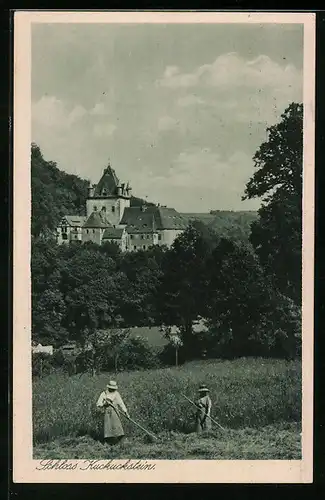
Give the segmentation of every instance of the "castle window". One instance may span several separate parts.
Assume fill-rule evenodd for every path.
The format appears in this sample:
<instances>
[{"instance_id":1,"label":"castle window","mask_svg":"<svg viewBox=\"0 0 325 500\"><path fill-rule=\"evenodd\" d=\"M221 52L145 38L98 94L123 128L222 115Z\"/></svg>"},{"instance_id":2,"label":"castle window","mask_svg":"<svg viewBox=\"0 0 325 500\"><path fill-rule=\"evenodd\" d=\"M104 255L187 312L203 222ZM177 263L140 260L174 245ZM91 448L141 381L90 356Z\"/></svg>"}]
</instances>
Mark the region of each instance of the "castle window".
<instances>
[{"instance_id":1,"label":"castle window","mask_svg":"<svg viewBox=\"0 0 325 500\"><path fill-rule=\"evenodd\" d=\"M62 233L66 233L67 232L67 228L68 227L64 226L62 228Z\"/></svg>"},{"instance_id":2,"label":"castle window","mask_svg":"<svg viewBox=\"0 0 325 500\"><path fill-rule=\"evenodd\" d=\"M94 206L94 211L97 211L97 206Z\"/></svg>"},{"instance_id":3,"label":"castle window","mask_svg":"<svg viewBox=\"0 0 325 500\"><path fill-rule=\"evenodd\" d=\"M67 234L63 233L62 235L62 239L65 240L67 240L68 237Z\"/></svg>"},{"instance_id":4,"label":"castle window","mask_svg":"<svg viewBox=\"0 0 325 500\"><path fill-rule=\"evenodd\" d=\"M106 208L104 205L101 210L104 212L106 212Z\"/></svg>"},{"instance_id":5,"label":"castle window","mask_svg":"<svg viewBox=\"0 0 325 500\"><path fill-rule=\"evenodd\" d=\"M114 214L115 210L115 206L112 206L112 211Z\"/></svg>"},{"instance_id":6,"label":"castle window","mask_svg":"<svg viewBox=\"0 0 325 500\"><path fill-rule=\"evenodd\" d=\"M133 239L133 235L130 235L130 239Z\"/></svg>"},{"instance_id":7,"label":"castle window","mask_svg":"<svg viewBox=\"0 0 325 500\"><path fill-rule=\"evenodd\" d=\"M162 238L161 234L158 235L158 240L161 240Z\"/></svg>"},{"instance_id":8,"label":"castle window","mask_svg":"<svg viewBox=\"0 0 325 500\"><path fill-rule=\"evenodd\" d=\"M144 235L141 235L141 239L144 239Z\"/></svg>"},{"instance_id":9,"label":"castle window","mask_svg":"<svg viewBox=\"0 0 325 500\"><path fill-rule=\"evenodd\" d=\"M77 235L75 235L75 239L77 239Z\"/></svg>"},{"instance_id":10,"label":"castle window","mask_svg":"<svg viewBox=\"0 0 325 500\"><path fill-rule=\"evenodd\" d=\"M87 234L89 234L89 230L87 228Z\"/></svg>"},{"instance_id":11,"label":"castle window","mask_svg":"<svg viewBox=\"0 0 325 500\"><path fill-rule=\"evenodd\" d=\"M145 250L146 249L146 245L143 245L143 249Z\"/></svg>"},{"instance_id":12,"label":"castle window","mask_svg":"<svg viewBox=\"0 0 325 500\"><path fill-rule=\"evenodd\" d=\"M102 190L102 196L106 196L107 194L107 192L105 188Z\"/></svg>"},{"instance_id":13,"label":"castle window","mask_svg":"<svg viewBox=\"0 0 325 500\"><path fill-rule=\"evenodd\" d=\"M136 246L132 247L134 248L135 251L137 247Z\"/></svg>"},{"instance_id":14,"label":"castle window","mask_svg":"<svg viewBox=\"0 0 325 500\"><path fill-rule=\"evenodd\" d=\"M95 233L95 229L93 229L93 233Z\"/></svg>"}]
</instances>

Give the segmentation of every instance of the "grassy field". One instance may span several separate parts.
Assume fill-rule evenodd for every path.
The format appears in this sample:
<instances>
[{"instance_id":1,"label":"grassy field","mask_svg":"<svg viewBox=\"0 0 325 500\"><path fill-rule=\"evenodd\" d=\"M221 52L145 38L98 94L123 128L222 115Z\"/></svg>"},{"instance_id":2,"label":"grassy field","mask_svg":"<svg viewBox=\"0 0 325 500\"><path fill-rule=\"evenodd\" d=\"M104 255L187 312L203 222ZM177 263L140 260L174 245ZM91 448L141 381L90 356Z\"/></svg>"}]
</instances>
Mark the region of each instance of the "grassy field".
<instances>
[{"instance_id":1,"label":"grassy field","mask_svg":"<svg viewBox=\"0 0 325 500\"><path fill-rule=\"evenodd\" d=\"M145 371L120 373L117 378L121 394L132 418L159 436L157 442L149 442L144 434L130 422L125 422L126 440L113 448L99 442L102 429L102 417L96 412L95 403L110 376L106 373L93 378L88 375L70 377L56 374L34 381L33 396L34 458L106 458L233 459L300 459L301 383L300 363L280 360L240 359L233 361L207 361L188 363L182 367ZM193 416L195 411L182 395L195 399L199 383L205 383L209 386L213 405L213 417L224 427L225 432L216 427L206 436L198 436L192 433L194 422Z\"/></svg>"}]
</instances>

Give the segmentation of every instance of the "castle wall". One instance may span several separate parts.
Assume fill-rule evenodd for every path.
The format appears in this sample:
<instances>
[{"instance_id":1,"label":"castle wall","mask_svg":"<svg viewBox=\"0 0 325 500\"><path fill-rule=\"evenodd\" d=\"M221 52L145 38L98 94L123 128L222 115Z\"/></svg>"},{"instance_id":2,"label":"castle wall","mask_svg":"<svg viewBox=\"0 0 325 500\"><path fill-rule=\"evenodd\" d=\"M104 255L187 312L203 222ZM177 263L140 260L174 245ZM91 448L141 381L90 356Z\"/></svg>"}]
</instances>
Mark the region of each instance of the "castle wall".
<instances>
[{"instance_id":1,"label":"castle wall","mask_svg":"<svg viewBox=\"0 0 325 500\"><path fill-rule=\"evenodd\" d=\"M70 231L70 240L71 242L75 242L82 241L82 228L80 227L72 227Z\"/></svg>"},{"instance_id":2,"label":"castle wall","mask_svg":"<svg viewBox=\"0 0 325 500\"><path fill-rule=\"evenodd\" d=\"M100 211L104 209L106 218L112 225L117 226L123 216L124 208L130 206L130 199L118 198L88 198L86 203L87 209L87 217L89 217L94 210Z\"/></svg>"},{"instance_id":3,"label":"castle wall","mask_svg":"<svg viewBox=\"0 0 325 500\"><path fill-rule=\"evenodd\" d=\"M168 247L170 247L178 236L184 232L184 230L180 229L164 229L166 230L161 230L159 231L158 240L158 244L161 245L165 245Z\"/></svg>"},{"instance_id":4,"label":"castle wall","mask_svg":"<svg viewBox=\"0 0 325 500\"><path fill-rule=\"evenodd\" d=\"M127 207L130 207L130 198L124 199L126 198L120 198L119 201L119 221L117 222L121 221L124 213L124 209Z\"/></svg>"},{"instance_id":5,"label":"castle wall","mask_svg":"<svg viewBox=\"0 0 325 500\"><path fill-rule=\"evenodd\" d=\"M104 231L104 229L102 228L83 228L82 231L82 241L83 243L89 241L91 241L100 245Z\"/></svg>"},{"instance_id":6,"label":"castle wall","mask_svg":"<svg viewBox=\"0 0 325 500\"><path fill-rule=\"evenodd\" d=\"M155 232L154 234L150 233L145 233L141 234L132 234L128 235L127 246L126 250L130 251L145 250L152 246L157 244L158 242L158 236Z\"/></svg>"},{"instance_id":7,"label":"castle wall","mask_svg":"<svg viewBox=\"0 0 325 500\"><path fill-rule=\"evenodd\" d=\"M57 229L57 243L60 244L68 244L70 241L70 233L72 228L71 227L69 224L61 222L58 228Z\"/></svg>"},{"instance_id":8,"label":"castle wall","mask_svg":"<svg viewBox=\"0 0 325 500\"><path fill-rule=\"evenodd\" d=\"M57 230L57 242L59 245L64 244L66 244L70 242L70 228L68 227L66 232L62 232L62 228L60 225Z\"/></svg>"},{"instance_id":9,"label":"castle wall","mask_svg":"<svg viewBox=\"0 0 325 500\"><path fill-rule=\"evenodd\" d=\"M127 236L125 233L120 240L112 239L105 238L105 240L102 240L102 244L103 244L107 242L114 243L118 245L122 252L125 252L127 249Z\"/></svg>"}]
</instances>

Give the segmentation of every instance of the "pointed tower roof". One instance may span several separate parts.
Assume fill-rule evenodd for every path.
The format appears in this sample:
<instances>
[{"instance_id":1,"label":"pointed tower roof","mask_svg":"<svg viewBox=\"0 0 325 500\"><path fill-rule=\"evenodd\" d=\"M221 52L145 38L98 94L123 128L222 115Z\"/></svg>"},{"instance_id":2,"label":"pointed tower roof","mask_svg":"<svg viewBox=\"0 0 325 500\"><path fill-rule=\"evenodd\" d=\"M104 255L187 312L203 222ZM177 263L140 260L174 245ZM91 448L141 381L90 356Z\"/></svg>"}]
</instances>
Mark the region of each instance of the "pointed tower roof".
<instances>
[{"instance_id":1,"label":"pointed tower roof","mask_svg":"<svg viewBox=\"0 0 325 500\"><path fill-rule=\"evenodd\" d=\"M116 175L115 170L111 167L110 162L106 168L105 168L102 176L99 182L96 186L94 190L94 197L100 197L113 196L117 194L117 188L119 184L119 180Z\"/></svg>"},{"instance_id":2,"label":"pointed tower roof","mask_svg":"<svg viewBox=\"0 0 325 500\"><path fill-rule=\"evenodd\" d=\"M95 211L90 214L90 215L86 222L84 223L83 227L86 228L105 228L112 227L112 225L100 212L96 211Z\"/></svg>"}]
</instances>

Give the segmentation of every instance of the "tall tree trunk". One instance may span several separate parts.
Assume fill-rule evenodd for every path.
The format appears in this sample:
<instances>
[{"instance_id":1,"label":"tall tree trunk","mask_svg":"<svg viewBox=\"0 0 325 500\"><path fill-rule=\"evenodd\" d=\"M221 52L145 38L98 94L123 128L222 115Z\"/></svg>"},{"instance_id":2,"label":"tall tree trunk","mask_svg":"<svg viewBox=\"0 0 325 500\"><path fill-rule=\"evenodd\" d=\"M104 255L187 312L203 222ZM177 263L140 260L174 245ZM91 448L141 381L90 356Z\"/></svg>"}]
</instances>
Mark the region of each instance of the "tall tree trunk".
<instances>
[{"instance_id":1,"label":"tall tree trunk","mask_svg":"<svg viewBox=\"0 0 325 500\"><path fill-rule=\"evenodd\" d=\"M115 356L115 372L116 376L118 372L118 359L119 355L117 353Z\"/></svg>"},{"instance_id":2,"label":"tall tree trunk","mask_svg":"<svg viewBox=\"0 0 325 500\"><path fill-rule=\"evenodd\" d=\"M187 319L185 320L184 329L184 338L183 340L186 354L186 358L191 358L193 355L193 347L194 342L193 329L193 320L191 319Z\"/></svg>"}]
</instances>

